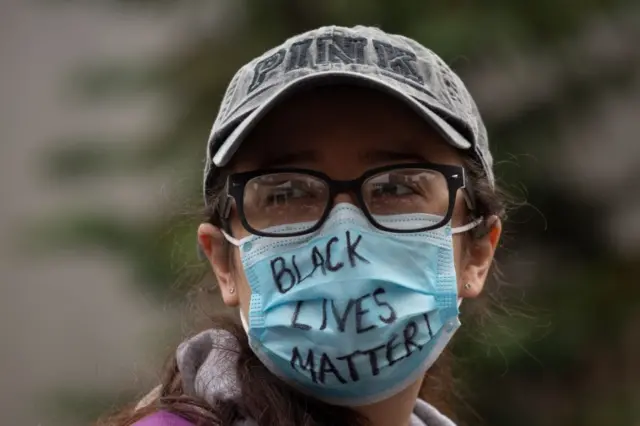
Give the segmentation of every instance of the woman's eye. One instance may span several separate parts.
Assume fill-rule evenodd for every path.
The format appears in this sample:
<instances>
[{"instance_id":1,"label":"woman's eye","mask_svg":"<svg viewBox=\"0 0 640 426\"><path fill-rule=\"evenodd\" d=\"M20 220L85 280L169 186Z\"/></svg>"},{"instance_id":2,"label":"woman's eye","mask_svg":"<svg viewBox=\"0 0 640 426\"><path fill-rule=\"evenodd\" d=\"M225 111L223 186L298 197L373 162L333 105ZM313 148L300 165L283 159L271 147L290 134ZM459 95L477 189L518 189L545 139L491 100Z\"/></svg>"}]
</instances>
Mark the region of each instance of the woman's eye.
<instances>
[{"instance_id":1,"label":"woman's eye","mask_svg":"<svg viewBox=\"0 0 640 426\"><path fill-rule=\"evenodd\" d=\"M269 192L266 198L266 204L283 204L287 202L305 197L309 194L303 190L298 188L292 187L285 188L275 188Z\"/></svg>"},{"instance_id":2,"label":"woman's eye","mask_svg":"<svg viewBox=\"0 0 640 426\"><path fill-rule=\"evenodd\" d=\"M399 184L388 183L384 184L377 185L373 192L373 196L402 196L414 194L415 192L412 188L403 184Z\"/></svg>"}]
</instances>

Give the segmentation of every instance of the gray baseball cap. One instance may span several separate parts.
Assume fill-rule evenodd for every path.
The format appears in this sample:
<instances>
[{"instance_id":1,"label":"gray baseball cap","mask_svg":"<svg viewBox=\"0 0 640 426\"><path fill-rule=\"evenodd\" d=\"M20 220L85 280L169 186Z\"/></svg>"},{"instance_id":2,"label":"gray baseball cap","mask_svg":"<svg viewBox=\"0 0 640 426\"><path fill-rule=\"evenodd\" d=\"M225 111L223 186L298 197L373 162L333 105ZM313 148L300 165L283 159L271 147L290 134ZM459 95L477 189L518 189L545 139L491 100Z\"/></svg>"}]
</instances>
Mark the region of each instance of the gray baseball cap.
<instances>
[{"instance_id":1,"label":"gray baseball cap","mask_svg":"<svg viewBox=\"0 0 640 426\"><path fill-rule=\"evenodd\" d=\"M387 93L405 102L426 120L453 146L462 150L468 150L481 163L490 183L494 184L493 165L485 126L473 99L462 81L438 55L412 39L399 35L389 34L377 28L361 26L351 27L326 26L294 36L240 68L231 81L224 96L208 141L204 181L205 198L218 168L227 164L251 130L277 103L292 93L303 88L336 84L350 84L364 86Z\"/></svg>"}]
</instances>

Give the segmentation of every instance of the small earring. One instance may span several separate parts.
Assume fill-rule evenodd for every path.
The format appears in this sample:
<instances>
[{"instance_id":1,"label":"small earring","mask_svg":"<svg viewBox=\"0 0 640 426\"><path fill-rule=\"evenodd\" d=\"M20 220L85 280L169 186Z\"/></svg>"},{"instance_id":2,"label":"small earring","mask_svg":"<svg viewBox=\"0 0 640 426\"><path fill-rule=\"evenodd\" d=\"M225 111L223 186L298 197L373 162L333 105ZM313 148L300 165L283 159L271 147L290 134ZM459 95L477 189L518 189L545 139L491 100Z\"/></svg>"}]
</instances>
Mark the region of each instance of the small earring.
<instances>
[{"instance_id":1,"label":"small earring","mask_svg":"<svg viewBox=\"0 0 640 426\"><path fill-rule=\"evenodd\" d=\"M465 290L469 290L473 287L472 286L471 284L467 282L468 283L464 284L464 288Z\"/></svg>"},{"instance_id":2,"label":"small earring","mask_svg":"<svg viewBox=\"0 0 640 426\"><path fill-rule=\"evenodd\" d=\"M236 287L230 287L228 291L229 291L230 294L234 294L236 289L234 288Z\"/></svg>"}]
</instances>

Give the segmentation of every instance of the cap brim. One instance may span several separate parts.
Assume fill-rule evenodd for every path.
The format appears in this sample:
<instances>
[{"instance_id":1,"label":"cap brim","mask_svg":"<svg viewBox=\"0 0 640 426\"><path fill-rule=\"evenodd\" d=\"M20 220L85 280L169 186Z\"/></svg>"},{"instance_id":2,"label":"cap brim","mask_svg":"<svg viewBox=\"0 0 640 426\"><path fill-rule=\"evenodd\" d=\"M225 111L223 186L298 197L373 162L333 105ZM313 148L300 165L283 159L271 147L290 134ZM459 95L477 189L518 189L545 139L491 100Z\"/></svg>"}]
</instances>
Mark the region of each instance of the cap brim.
<instances>
[{"instance_id":1,"label":"cap brim","mask_svg":"<svg viewBox=\"0 0 640 426\"><path fill-rule=\"evenodd\" d=\"M442 118L421 102L383 80L370 75L345 71L330 71L311 74L292 81L282 87L246 117L240 123L225 140L216 152L213 158L214 165L218 167L226 166L249 133L270 110L287 96L302 88L307 88L316 84L328 85L349 83L354 85L365 86L388 94L404 102L422 116L449 143L455 148L468 149L473 145L455 129Z\"/></svg>"}]
</instances>

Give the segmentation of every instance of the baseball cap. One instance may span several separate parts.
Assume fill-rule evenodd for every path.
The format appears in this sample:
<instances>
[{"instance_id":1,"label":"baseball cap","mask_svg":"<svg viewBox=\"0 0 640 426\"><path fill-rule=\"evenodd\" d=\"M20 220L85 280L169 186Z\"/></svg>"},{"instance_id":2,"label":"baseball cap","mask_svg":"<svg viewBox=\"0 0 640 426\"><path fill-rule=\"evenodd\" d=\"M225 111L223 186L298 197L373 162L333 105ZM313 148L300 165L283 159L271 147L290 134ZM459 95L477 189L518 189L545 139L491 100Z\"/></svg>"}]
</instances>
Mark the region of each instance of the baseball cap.
<instances>
[{"instance_id":1,"label":"baseball cap","mask_svg":"<svg viewBox=\"0 0 640 426\"><path fill-rule=\"evenodd\" d=\"M456 148L468 151L481 165L492 187L494 183L492 156L489 149L486 129L475 103L463 82L439 56L416 41L401 35L389 34L378 28L362 26L351 27L325 26L292 37L241 67L232 79L223 98L208 141L204 177L205 203L212 182L219 168L227 165L246 137L256 125L274 106L293 93L304 88L337 84L353 84L384 92L405 102L434 127L447 142Z\"/></svg>"}]
</instances>

